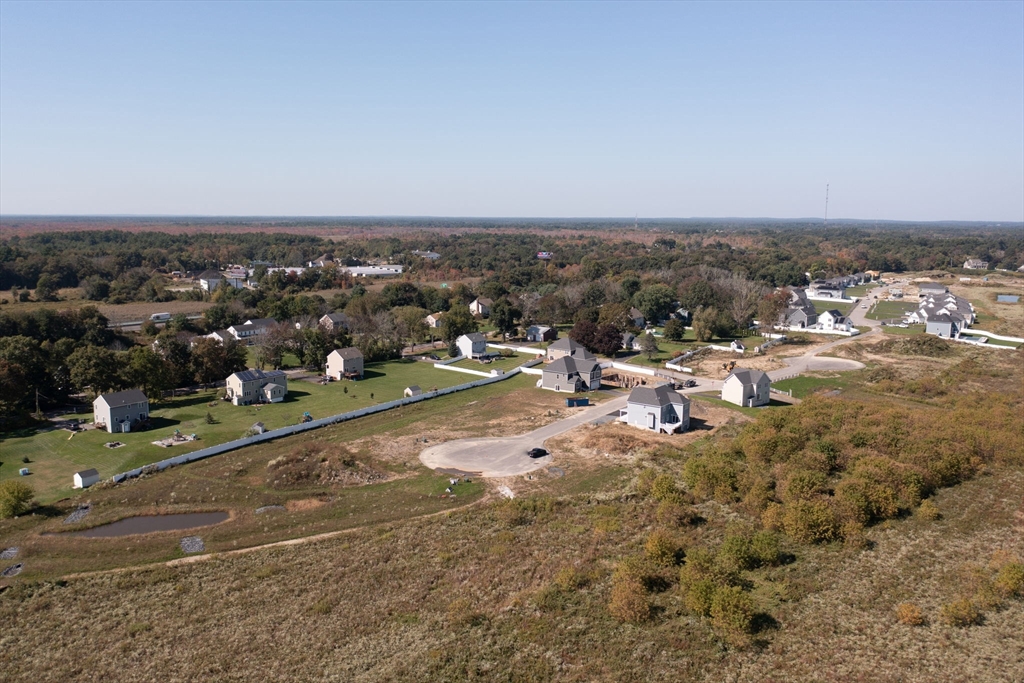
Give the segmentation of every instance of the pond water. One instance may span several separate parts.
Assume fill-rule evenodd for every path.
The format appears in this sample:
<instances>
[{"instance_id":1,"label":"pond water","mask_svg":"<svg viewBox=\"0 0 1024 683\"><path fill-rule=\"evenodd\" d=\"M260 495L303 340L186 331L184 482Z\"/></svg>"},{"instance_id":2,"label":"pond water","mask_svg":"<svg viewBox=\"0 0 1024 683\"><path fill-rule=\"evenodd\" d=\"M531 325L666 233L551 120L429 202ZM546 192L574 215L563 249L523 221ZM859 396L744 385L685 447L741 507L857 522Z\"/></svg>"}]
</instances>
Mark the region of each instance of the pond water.
<instances>
[{"instance_id":1,"label":"pond water","mask_svg":"<svg viewBox=\"0 0 1024 683\"><path fill-rule=\"evenodd\" d=\"M1001 294L996 297L997 302L1006 303L1017 303L1020 297L1017 295L1005 295Z\"/></svg>"},{"instance_id":2,"label":"pond water","mask_svg":"<svg viewBox=\"0 0 1024 683\"><path fill-rule=\"evenodd\" d=\"M226 521L229 517L229 512L206 512L160 515L136 516L77 532L64 532L68 535L96 538L118 537L135 534L142 534L163 531L182 530L211 525Z\"/></svg>"}]
</instances>

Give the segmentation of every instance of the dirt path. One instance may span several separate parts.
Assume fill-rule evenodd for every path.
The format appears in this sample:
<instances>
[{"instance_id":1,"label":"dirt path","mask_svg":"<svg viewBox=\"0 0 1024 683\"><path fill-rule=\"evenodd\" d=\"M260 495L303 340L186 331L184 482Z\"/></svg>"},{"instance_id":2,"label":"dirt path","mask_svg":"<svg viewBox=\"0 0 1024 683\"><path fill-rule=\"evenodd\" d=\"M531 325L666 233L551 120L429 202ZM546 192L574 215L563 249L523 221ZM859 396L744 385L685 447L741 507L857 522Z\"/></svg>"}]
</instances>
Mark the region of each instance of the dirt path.
<instances>
[{"instance_id":1,"label":"dirt path","mask_svg":"<svg viewBox=\"0 0 1024 683\"><path fill-rule=\"evenodd\" d=\"M369 524L328 532L225 551L189 556L163 562L158 562L87 572L76 573L63 576L62 580L68 580L123 573L131 571L144 570L160 566L174 567L182 566L274 548L294 546L317 542L368 529L387 522L380 522L376 524ZM480 499L463 505L423 515L407 518L401 521L421 520L451 513L460 510L464 510L491 500L495 497L491 492L486 492Z\"/></svg>"}]
</instances>

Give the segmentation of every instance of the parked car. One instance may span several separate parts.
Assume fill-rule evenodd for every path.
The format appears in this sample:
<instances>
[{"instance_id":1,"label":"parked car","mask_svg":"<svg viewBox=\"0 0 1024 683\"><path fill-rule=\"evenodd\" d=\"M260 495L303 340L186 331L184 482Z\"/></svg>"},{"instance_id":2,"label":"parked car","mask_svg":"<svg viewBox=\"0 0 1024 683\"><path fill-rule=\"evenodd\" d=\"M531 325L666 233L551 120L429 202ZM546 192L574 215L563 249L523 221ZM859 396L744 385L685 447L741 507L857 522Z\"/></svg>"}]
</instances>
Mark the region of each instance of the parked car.
<instances>
[{"instance_id":1,"label":"parked car","mask_svg":"<svg viewBox=\"0 0 1024 683\"><path fill-rule=\"evenodd\" d=\"M438 361L440 360L440 357L435 354L431 354L426 357L431 360Z\"/></svg>"},{"instance_id":2,"label":"parked car","mask_svg":"<svg viewBox=\"0 0 1024 683\"><path fill-rule=\"evenodd\" d=\"M528 453L529 457L534 458L544 457L544 456L548 455L548 450L541 448L537 447L529 450Z\"/></svg>"},{"instance_id":3,"label":"parked car","mask_svg":"<svg viewBox=\"0 0 1024 683\"><path fill-rule=\"evenodd\" d=\"M683 387L688 388L696 387L697 385L697 381L693 379L689 379L684 382L683 383Z\"/></svg>"}]
</instances>

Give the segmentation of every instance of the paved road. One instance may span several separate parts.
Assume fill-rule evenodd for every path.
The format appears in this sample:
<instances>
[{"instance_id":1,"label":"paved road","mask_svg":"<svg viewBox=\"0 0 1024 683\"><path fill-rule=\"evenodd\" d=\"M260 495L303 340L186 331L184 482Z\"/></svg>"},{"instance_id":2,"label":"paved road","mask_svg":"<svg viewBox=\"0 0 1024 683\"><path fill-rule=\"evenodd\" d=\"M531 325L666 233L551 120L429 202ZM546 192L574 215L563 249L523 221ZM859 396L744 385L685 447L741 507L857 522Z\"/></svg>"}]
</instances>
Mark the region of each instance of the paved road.
<instances>
[{"instance_id":1,"label":"paved road","mask_svg":"<svg viewBox=\"0 0 1024 683\"><path fill-rule=\"evenodd\" d=\"M552 455L532 459L526 454L529 449L543 446L546 441L584 424L600 420L611 414L617 417L620 410L625 408L627 395L616 392L602 391L600 397L611 399L576 413L566 418L538 428L525 434L509 437L459 439L429 447L420 453L420 459L428 467L472 472L484 477L499 477L520 475L551 465ZM708 379L698 379L698 386L687 389L680 393L692 393L720 388L722 382Z\"/></svg>"},{"instance_id":2,"label":"paved road","mask_svg":"<svg viewBox=\"0 0 1024 683\"><path fill-rule=\"evenodd\" d=\"M551 465L552 455L532 459L526 454L529 449L542 446L548 440L586 423L593 422L626 407L626 395L601 393L606 396L611 394L614 398L558 421L521 435L510 437L478 438L461 439L432 446L419 453L421 461L430 468L456 470L486 477L500 477L521 475ZM861 369L865 365L853 360L817 356L823 352L864 335L844 337L809 350L802 356L783 359L788 367L767 373L773 380L810 371L843 371ZM692 378L697 380L698 386L681 391L687 393L721 390L722 381L703 378ZM859 309L859 305L850 316L856 325L864 325L873 328L867 334L876 333L880 327L878 322L865 318L866 309ZM690 376L665 372L681 378Z\"/></svg>"}]
</instances>

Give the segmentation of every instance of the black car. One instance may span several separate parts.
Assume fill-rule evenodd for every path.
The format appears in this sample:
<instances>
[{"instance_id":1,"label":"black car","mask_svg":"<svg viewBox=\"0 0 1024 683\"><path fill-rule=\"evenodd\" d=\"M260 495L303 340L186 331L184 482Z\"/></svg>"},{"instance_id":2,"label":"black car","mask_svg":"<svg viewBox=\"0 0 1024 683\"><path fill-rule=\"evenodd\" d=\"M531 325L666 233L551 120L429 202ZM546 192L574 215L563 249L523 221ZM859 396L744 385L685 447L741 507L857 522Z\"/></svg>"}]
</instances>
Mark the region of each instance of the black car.
<instances>
[{"instance_id":1,"label":"black car","mask_svg":"<svg viewBox=\"0 0 1024 683\"><path fill-rule=\"evenodd\" d=\"M689 379L682 383L684 388L689 388L697 386L697 381L693 379Z\"/></svg>"},{"instance_id":2,"label":"black car","mask_svg":"<svg viewBox=\"0 0 1024 683\"><path fill-rule=\"evenodd\" d=\"M528 451L529 457L534 458L544 457L544 456L548 455L548 451L542 448L533 448Z\"/></svg>"},{"instance_id":3,"label":"black car","mask_svg":"<svg viewBox=\"0 0 1024 683\"><path fill-rule=\"evenodd\" d=\"M426 357L432 360L437 361L441 359L435 354L431 354Z\"/></svg>"}]
</instances>

